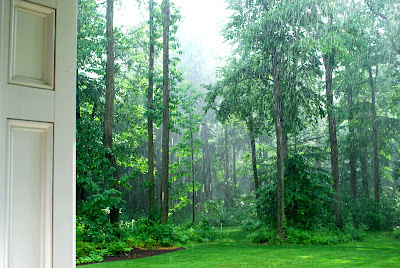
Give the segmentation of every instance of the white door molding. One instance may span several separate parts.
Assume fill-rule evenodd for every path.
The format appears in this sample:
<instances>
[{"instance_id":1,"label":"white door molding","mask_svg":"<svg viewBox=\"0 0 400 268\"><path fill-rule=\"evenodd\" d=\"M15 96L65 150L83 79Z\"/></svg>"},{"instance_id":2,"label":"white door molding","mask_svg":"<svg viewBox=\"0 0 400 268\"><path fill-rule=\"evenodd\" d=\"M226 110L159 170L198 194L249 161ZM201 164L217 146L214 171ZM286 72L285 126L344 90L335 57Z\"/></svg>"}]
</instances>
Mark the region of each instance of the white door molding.
<instances>
[{"instance_id":1,"label":"white door molding","mask_svg":"<svg viewBox=\"0 0 400 268\"><path fill-rule=\"evenodd\" d=\"M53 199L53 124L14 120L8 120L7 169L8 171L6 185L6 248L7 250L6 267L23 267L26 262L39 267L50 268L52 264L52 215L53 207L52 203ZM32 245L38 245L33 248ZM23 252L23 256L19 255Z\"/></svg>"}]
</instances>

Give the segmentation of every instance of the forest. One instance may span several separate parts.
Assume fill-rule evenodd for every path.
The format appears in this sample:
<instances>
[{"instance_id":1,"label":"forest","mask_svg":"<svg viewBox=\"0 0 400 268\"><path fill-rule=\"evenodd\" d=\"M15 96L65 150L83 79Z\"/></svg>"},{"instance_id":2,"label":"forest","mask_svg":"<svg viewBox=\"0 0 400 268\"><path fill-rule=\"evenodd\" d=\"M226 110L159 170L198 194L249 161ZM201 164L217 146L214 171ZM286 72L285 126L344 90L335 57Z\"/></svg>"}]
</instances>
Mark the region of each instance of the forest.
<instances>
[{"instance_id":1,"label":"forest","mask_svg":"<svg viewBox=\"0 0 400 268\"><path fill-rule=\"evenodd\" d=\"M400 240L400 0L222 0L227 15L217 32L230 50L219 56L204 40L200 41L185 37L191 26L182 31L188 18L177 0L153 0L117 1L79 0L77 31L76 142L76 214L77 264L101 262L104 256L116 254L138 248L186 247L225 238L225 228L238 228L248 234L245 239L254 244L283 245L332 245L362 241L372 231L389 232ZM115 10L124 6L124 2L134 3L142 19L132 26L116 25ZM208 22L205 14L194 31Z\"/></svg>"}]
</instances>

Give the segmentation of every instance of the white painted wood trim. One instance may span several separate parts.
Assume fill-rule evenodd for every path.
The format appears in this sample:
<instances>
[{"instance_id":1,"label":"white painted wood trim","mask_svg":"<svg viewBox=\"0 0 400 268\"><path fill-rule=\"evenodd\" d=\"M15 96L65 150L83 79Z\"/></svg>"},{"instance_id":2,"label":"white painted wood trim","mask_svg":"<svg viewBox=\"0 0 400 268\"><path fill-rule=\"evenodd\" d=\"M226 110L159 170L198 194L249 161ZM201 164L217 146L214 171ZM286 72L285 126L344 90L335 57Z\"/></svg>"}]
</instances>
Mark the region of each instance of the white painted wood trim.
<instances>
[{"instance_id":1,"label":"white painted wood trim","mask_svg":"<svg viewBox=\"0 0 400 268\"><path fill-rule=\"evenodd\" d=\"M9 55L9 72L8 83L25 86L41 88L43 89L54 90L54 71L55 35L55 26L56 10L36 4L19 0L13 0L11 3L12 12L11 10L10 27ZM40 80L27 77L20 76L16 74L17 56L18 51L16 47L17 43L16 32L17 34L18 11L44 18L47 24L44 30L43 64L42 69L43 75L43 79Z\"/></svg>"},{"instance_id":2,"label":"white painted wood trim","mask_svg":"<svg viewBox=\"0 0 400 268\"><path fill-rule=\"evenodd\" d=\"M3 37L6 26L5 28L4 0L0 0L0 96L0 147L2 152L6 146L6 136L7 124L4 116L6 112L6 99L4 95L4 91L2 87L4 80L8 78L3 76L3 60L4 46ZM0 156L0 267L6 267L6 258L5 254L6 250L6 234L5 230L6 226L6 203L6 186L5 181L7 175L6 162L6 153L2 153Z\"/></svg>"},{"instance_id":3,"label":"white painted wood trim","mask_svg":"<svg viewBox=\"0 0 400 268\"><path fill-rule=\"evenodd\" d=\"M75 192L76 175L75 174L75 133L76 129L75 120L76 115L75 110L76 105L75 101L76 95L76 37L77 0L57 0L57 14L56 18L57 32L56 37L55 82L55 122L54 129L55 133L54 148L54 213L53 230L54 234L53 241L54 245L53 252L53 268L68 268L75 267L75 205L76 201Z\"/></svg>"},{"instance_id":4,"label":"white painted wood trim","mask_svg":"<svg viewBox=\"0 0 400 268\"><path fill-rule=\"evenodd\" d=\"M42 147L44 147L42 151L42 165L41 169L44 176L41 181L41 219L44 224L41 227L42 239L40 247L41 247L41 263L40 267L47 268L52 268L52 246L53 234L52 230L53 208L53 123L45 123L14 120L8 120L8 126L7 131L8 135L7 139L8 143L7 150L7 165L6 194L5 233L5 249L6 254L5 259L5 267L12 268L11 260L12 258L12 243L11 238L13 230L12 214L13 208L12 202L13 184L13 176L12 172L13 168L13 154L12 150L13 146L13 132L16 131L37 132L42 134Z\"/></svg>"},{"instance_id":5,"label":"white painted wood trim","mask_svg":"<svg viewBox=\"0 0 400 268\"><path fill-rule=\"evenodd\" d=\"M0 147L2 152L6 146L6 131L7 127L5 118L4 116L6 112L6 99L2 87L3 83L3 79L8 79L5 77L3 77L3 55L4 51L3 40L3 35L5 26L4 1L0 0ZM0 267L6 267L5 264L6 258L5 254L6 250L6 240L5 236L6 234L5 229L6 219L5 215L6 211L5 198L6 200L5 193L6 163L5 165L6 154L3 152L0 156Z\"/></svg>"}]
</instances>

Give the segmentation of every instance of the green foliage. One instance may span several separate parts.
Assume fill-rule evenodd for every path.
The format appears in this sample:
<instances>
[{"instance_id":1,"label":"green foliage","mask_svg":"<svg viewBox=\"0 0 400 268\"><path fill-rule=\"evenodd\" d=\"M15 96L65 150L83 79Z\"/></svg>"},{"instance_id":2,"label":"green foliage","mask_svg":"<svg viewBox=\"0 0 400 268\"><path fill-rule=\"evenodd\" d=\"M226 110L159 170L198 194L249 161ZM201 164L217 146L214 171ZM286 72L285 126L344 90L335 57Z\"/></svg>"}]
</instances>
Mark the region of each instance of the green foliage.
<instances>
[{"instance_id":1,"label":"green foliage","mask_svg":"<svg viewBox=\"0 0 400 268\"><path fill-rule=\"evenodd\" d=\"M314 226L323 224L324 225L331 223L332 217L331 213L332 195L332 181L329 175L322 170L314 168L300 155L295 155L286 159L285 182L285 209L287 226L296 228L309 230ZM259 190L260 197L258 201L262 213L261 218L268 223L274 224L276 219L276 191L275 182L271 180L262 184Z\"/></svg>"},{"instance_id":2,"label":"green foliage","mask_svg":"<svg viewBox=\"0 0 400 268\"><path fill-rule=\"evenodd\" d=\"M106 244L107 255L113 256L114 255L120 253L126 252L132 250L132 247L127 246L127 243L125 243L120 241L116 241L108 244Z\"/></svg>"},{"instance_id":3,"label":"green foliage","mask_svg":"<svg viewBox=\"0 0 400 268\"><path fill-rule=\"evenodd\" d=\"M244 222L243 227L242 225L243 230L248 231L255 231L261 228L262 226L262 222L257 219L248 219L248 220Z\"/></svg>"},{"instance_id":4,"label":"green foliage","mask_svg":"<svg viewBox=\"0 0 400 268\"><path fill-rule=\"evenodd\" d=\"M398 239L400 239L400 229L397 225L396 229L395 227L393 233L395 238Z\"/></svg>"},{"instance_id":5,"label":"green foliage","mask_svg":"<svg viewBox=\"0 0 400 268\"><path fill-rule=\"evenodd\" d=\"M76 264L94 263L103 261L103 257L106 255L110 256L132 250L128 243L125 243L120 241L116 241L109 243L95 243L89 242L77 241L76 246Z\"/></svg>"},{"instance_id":6,"label":"green foliage","mask_svg":"<svg viewBox=\"0 0 400 268\"><path fill-rule=\"evenodd\" d=\"M190 242L208 242L213 241L221 237L221 233L213 227L211 227L208 221L204 219L197 225L193 225L192 221L187 223L187 224L174 228L174 240L183 244L187 244Z\"/></svg>"},{"instance_id":7,"label":"green foliage","mask_svg":"<svg viewBox=\"0 0 400 268\"><path fill-rule=\"evenodd\" d=\"M101 141L102 134L101 125L98 120L92 121L85 117L78 121L77 144L77 159L76 163L77 175L77 195L79 198L77 201L77 228L79 228L78 237L82 241L99 243L105 241L113 241L117 235L118 231L109 221L108 213L110 209L114 207L119 208L123 203L121 192L112 188L113 182L113 168L110 168L109 163L105 156L105 150Z\"/></svg>"},{"instance_id":8,"label":"green foliage","mask_svg":"<svg viewBox=\"0 0 400 268\"><path fill-rule=\"evenodd\" d=\"M190 222L183 225L174 227L170 224L160 224L158 220L151 220L148 218L143 217L136 221L127 224L122 227L123 236L127 245L131 247L137 247L153 249L161 247L170 247L175 243L186 244L190 242L202 242L213 241L221 236L219 233L211 227L207 220L202 220L198 225L194 225Z\"/></svg>"},{"instance_id":9,"label":"green foliage","mask_svg":"<svg viewBox=\"0 0 400 268\"><path fill-rule=\"evenodd\" d=\"M201 267L290 267L308 267L312 268L329 267L397 267L399 262L399 257L400 245L399 241L393 238L392 233L380 232L371 232L366 234L366 239L362 242L355 242L346 244L332 245L315 245L311 246L297 245L279 245L275 246L255 244L245 240L238 239L234 236L228 235L225 239L204 245L194 247L187 250L175 253L171 256L170 254L162 255L158 256L156 261L152 258L144 258L127 261L103 263L99 264L89 265L88 268L129 268L133 267L162 268ZM235 234L244 232L239 229Z\"/></svg>"},{"instance_id":10,"label":"green foliage","mask_svg":"<svg viewBox=\"0 0 400 268\"><path fill-rule=\"evenodd\" d=\"M128 243L132 246L153 249L161 247L168 247L172 246L173 240L173 228L171 224L160 224L158 220L152 220L146 217L142 217L136 221L131 221L133 222L127 224L122 227L124 236L125 236Z\"/></svg>"},{"instance_id":11,"label":"green foliage","mask_svg":"<svg viewBox=\"0 0 400 268\"><path fill-rule=\"evenodd\" d=\"M330 229L329 228L321 227L319 229L309 230L290 228L286 229L286 238L283 242L277 235L276 230L273 230L268 227L263 227L251 234L250 235L252 243L284 244L318 245L332 245L351 242L354 241L363 241L365 234L365 230L363 226L359 228L354 228L354 226L350 224L345 226L345 228L341 230L334 227Z\"/></svg>"},{"instance_id":12,"label":"green foliage","mask_svg":"<svg viewBox=\"0 0 400 268\"><path fill-rule=\"evenodd\" d=\"M93 243L87 242L77 241L76 246L76 264L81 264L99 262L103 261L103 256L106 254L107 250L97 248L95 244Z\"/></svg>"},{"instance_id":13,"label":"green foliage","mask_svg":"<svg viewBox=\"0 0 400 268\"><path fill-rule=\"evenodd\" d=\"M223 227L231 226L241 226L250 219L255 218L255 203L254 196L250 194L244 194L239 196L232 200L231 206L227 207L224 201L218 202L212 200L208 200L204 201L202 205L201 216L201 221L205 221L212 226L219 227L223 224Z\"/></svg>"},{"instance_id":14,"label":"green foliage","mask_svg":"<svg viewBox=\"0 0 400 268\"><path fill-rule=\"evenodd\" d=\"M376 204L373 199L367 198L360 198L353 200L349 200L343 210L343 214L351 217L355 225L359 225L362 224L373 230L391 230L395 227L400 225L400 209L399 204L400 196L398 191L390 188L384 188L384 190L379 204Z\"/></svg>"}]
</instances>

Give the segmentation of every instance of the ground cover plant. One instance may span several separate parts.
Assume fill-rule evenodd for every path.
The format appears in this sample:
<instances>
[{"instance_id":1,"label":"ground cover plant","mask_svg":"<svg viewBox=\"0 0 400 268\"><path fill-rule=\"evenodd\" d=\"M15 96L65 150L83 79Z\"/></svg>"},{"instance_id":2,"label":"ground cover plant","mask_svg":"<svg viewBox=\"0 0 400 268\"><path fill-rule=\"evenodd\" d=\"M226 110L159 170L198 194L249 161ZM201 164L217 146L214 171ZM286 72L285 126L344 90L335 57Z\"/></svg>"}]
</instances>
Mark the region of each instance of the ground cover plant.
<instances>
[{"instance_id":1,"label":"ground cover plant","mask_svg":"<svg viewBox=\"0 0 400 268\"><path fill-rule=\"evenodd\" d=\"M113 259L112 256L131 254L133 259L136 255L145 257L160 254L167 251L174 251L178 249L184 249L184 247L189 247L195 243L204 243L211 242L221 237L220 231L211 227L207 221L205 220L196 225L190 222L177 226L173 226L170 224L160 224L159 220L150 219L144 216L136 221L121 223L119 230L120 238L114 238L114 242L106 242L106 238L101 242L88 242L82 241L82 237L78 235L78 240L76 246L76 264L80 264L101 262L105 259ZM83 226L77 226L78 229ZM119 257L116 259L124 259Z\"/></svg>"},{"instance_id":2,"label":"ground cover plant","mask_svg":"<svg viewBox=\"0 0 400 268\"><path fill-rule=\"evenodd\" d=\"M278 245L265 245L251 243L246 236L250 233L238 228L229 228L224 231L225 238L211 243L200 244L196 244L184 251L141 259L89 265L86 267L111 267L115 268L132 267L262 267L271 266L294 267L396 267L400 262L400 256L398 253L400 249L400 241L395 239L392 232L367 232L364 241L357 241L344 244L332 245L290 245L286 244Z\"/></svg>"}]
</instances>

